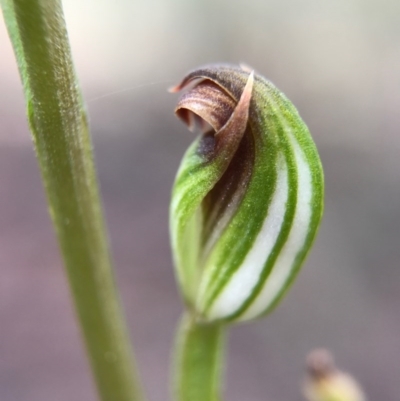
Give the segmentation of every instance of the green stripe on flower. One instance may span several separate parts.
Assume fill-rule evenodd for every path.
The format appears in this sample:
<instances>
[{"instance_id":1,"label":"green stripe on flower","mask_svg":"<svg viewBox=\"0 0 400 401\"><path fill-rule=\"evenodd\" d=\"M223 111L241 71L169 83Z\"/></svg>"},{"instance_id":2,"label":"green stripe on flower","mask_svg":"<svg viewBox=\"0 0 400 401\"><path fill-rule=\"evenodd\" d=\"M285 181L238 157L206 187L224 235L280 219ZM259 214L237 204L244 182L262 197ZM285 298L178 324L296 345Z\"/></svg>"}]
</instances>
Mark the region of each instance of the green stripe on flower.
<instances>
[{"instance_id":1,"label":"green stripe on flower","mask_svg":"<svg viewBox=\"0 0 400 401\"><path fill-rule=\"evenodd\" d=\"M185 154L174 185L170 215L172 245L178 280L187 304L200 318L208 321L219 320L248 320L264 314L273 308L294 279L314 239L323 211L323 174L318 154L307 128L294 107L270 82L261 77L235 67L227 66L212 66L199 69L187 75L179 86L172 90L178 91L195 80L195 86L183 95L177 106L177 115L193 129L198 128L202 133Z\"/></svg>"}]
</instances>

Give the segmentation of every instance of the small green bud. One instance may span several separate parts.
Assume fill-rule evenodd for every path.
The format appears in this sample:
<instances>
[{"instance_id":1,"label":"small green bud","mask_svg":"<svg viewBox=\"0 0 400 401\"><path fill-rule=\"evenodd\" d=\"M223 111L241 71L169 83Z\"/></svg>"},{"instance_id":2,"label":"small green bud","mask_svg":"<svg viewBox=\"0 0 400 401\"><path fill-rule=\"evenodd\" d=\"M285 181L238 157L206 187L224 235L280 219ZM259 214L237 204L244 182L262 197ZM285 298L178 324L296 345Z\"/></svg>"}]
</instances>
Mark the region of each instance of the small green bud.
<instances>
[{"instance_id":1,"label":"small green bud","mask_svg":"<svg viewBox=\"0 0 400 401\"><path fill-rule=\"evenodd\" d=\"M307 128L288 99L267 80L246 70L230 66L208 66L189 73L173 91L179 91L194 81L195 85L179 99L176 114L193 130L199 128L201 134L188 149L179 168L173 190L170 212L171 241L178 280L187 306L205 321L224 320L249 320L265 314L275 306L294 279L314 239L323 212L323 172L318 154Z\"/></svg>"}]
</instances>

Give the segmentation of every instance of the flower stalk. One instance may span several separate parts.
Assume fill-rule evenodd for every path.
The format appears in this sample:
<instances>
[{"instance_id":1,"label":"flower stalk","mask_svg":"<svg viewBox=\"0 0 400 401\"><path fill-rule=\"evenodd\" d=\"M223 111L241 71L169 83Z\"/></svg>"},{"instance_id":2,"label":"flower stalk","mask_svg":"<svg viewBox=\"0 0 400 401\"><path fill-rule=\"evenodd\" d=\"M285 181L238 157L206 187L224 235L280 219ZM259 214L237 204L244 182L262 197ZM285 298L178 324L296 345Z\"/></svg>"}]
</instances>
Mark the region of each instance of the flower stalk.
<instances>
[{"instance_id":1,"label":"flower stalk","mask_svg":"<svg viewBox=\"0 0 400 401\"><path fill-rule=\"evenodd\" d=\"M177 401L220 401L222 366L222 355L224 351L224 327L219 324L202 324L189 314L184 314L177 333L176 353L176 357L174 369L175 373L174 384L174 388Z\"/></svg>"},{"instance_id":2,"label":"flower stalk","mask_svg":"<svg viewBox=\"0 0 400 401\"><path fill-rule=\"evenodd\" d=\"M142 398L129 339L114 281L104 222L102 215L87 119L73 66L66 28L60 0L1 0L2 11L15 52L25 93L30 128L45 187L51 215L58 237L74 302L100 397L104 401L138 401Z\"/></svg>"}]
</instances>

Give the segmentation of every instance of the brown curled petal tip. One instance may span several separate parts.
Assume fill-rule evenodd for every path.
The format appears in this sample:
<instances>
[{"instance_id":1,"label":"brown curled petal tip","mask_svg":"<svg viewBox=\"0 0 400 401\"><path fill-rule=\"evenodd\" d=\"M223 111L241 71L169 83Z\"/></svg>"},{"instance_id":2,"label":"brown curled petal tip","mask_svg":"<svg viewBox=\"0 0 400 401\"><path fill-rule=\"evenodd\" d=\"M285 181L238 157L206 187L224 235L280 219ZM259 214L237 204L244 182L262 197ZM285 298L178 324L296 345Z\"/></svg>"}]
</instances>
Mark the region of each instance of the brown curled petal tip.
<instances>
[{"instance_id":1,"label":"brown curled petal tip","mask_svg":"<svg viewBox=\"0 0 400 401\"><path fill-rule=\"evenodd\" d=\"M171 93L176 93L180 91L185 87L192 81L196 80L200 80L204 78L200 76L198 77L188 77L188 76L184 78L178 85L168 88L168 92Z\"/></svg>"},{"instance_id":2,"label":"brown curled petal tip","mask_svg":"<svg viewBox=\"0 0 400 401\"><path fill-rule=\"evenodd\" d=\"M249 114L249 110L253 87L254 81L254 71L252 71L249 76L239 101L234 111L224 127L222 127L220 131L216 133L216 138L224 136L230 136L228 137L237 136L242 136L246 128Z\"/></svg>"},{"instance_id":3,"label":"brown curled petal tip","mask_svg":"<svg viewBox=\"0 0 400 401\"><path fill-rule=\"evenodd\" d=\"M203 80L182 96L175 110L178 117L189 126L190 130L194 128L193 121L199 123L201 119L204 123L195 125L200 127L203 132L208 132L203 129L211 126L214 131L220 130L228 120L232 114L236 106L236 101L226 94L220 87L210 80Z\"/></svg>"},{"instance_id":4,"label":"brown curled petal tip","mask_svg":"<svg viewBox=\"0 0 400 401\"><path fill-rule=\"evenodd\" d=\"M197 127L205 134L214 131L215 141L214 156L221 152L230 158L234 155L245 132L248 124L249 110L254 81L254 70L249 75L240 97L237 101L216 82L212 80L202 77L203 79L181 97L175 111L178 117L194 132ZM186 79L176 88L182 88L189 82L195 79L199 79L199 76L193 75L192 78Z\"/></svg>"},{"instance_id":5,"label":"brown curled petal tip","mask_svg":"<svg viewBox=\"0 0 400 401\"><path fill-rule=\"evenodd\" d=\"M247 111L246 112L247 115L246 120L248 117L249 109L250 105L250 101L252 96L252 92L254 83L254 71L253 69L250 73L242 94L238 103L237 108L242 108Z\"/></svg>"},{"instance_id":6,"label":"brown curled petal tip","mask_svg":"<svg viewBox=\"0 0 400 401\"><path fill-rule=\"evenodd\" d=\"M204 80L211 80L215 82L217 85L217 83L205 74L202 73L202 70L197 70L190 73L184 77L182 81L177 85L169 88L168 92L172 93L176 93L180 91L194 81L197 81L197 84L199 84Z\"/></svg>"}]
</instances>

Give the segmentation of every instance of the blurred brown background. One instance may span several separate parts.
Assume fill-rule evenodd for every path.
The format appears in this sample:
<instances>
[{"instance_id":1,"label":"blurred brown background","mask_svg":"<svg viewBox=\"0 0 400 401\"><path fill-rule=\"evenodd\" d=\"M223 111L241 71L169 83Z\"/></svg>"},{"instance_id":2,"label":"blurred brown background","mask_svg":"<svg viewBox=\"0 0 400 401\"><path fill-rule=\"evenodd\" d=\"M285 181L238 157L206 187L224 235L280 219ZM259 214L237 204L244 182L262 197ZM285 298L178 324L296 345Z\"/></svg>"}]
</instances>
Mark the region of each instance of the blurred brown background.
<instances>
[{"instance_id":1,"label":"blurred brown background","mask_svg":"<svg viewBox=\"0 0 400 401\"><path fill-rule=\"evenodd\" d=\"M174 282L168 238L168 207L170 187L183 152L193 137L172 113L176 98L165 91L191 68L210 62L246 62L275 83L295 103L311 131L320 150L326 176L326 212L317 242L294 288L274 314L262 321L234 328L230 338L226 388L226 401L300 401L299 385L307 352L320 345L333 350L339 365L353 373L365 387L370 400L398 401L400 390L400 4L399 0L351 0L319 1L262 0L246 1L218 0L133 0L65 0L65 11L76 66L89 111L100 180L118 279L140 367L151 401L167 401L170 348L181 307ZM95 394L82 348L55 239L46 208L45 200L26 122L23 98L16 65L4 25L0 20L0 401L96 401Z\"/></svg>"}]
</instances>

